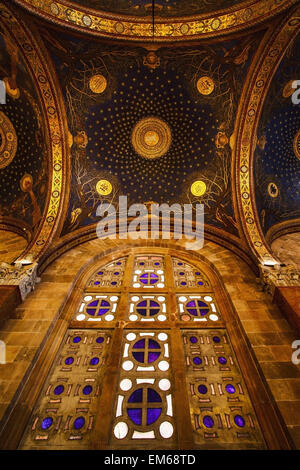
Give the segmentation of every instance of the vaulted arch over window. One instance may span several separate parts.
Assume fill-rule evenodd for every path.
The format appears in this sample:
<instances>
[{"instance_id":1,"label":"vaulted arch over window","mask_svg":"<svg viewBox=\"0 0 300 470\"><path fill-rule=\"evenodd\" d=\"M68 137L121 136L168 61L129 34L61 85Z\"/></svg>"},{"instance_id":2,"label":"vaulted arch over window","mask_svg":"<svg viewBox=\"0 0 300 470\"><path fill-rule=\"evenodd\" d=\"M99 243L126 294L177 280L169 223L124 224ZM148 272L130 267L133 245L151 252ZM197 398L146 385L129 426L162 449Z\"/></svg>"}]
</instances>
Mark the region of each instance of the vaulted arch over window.
<instances>
[{"instance_id":1,"label":"vaulted arch over window","mask_svg":"<svg viewBox=\"0 0 300 470\"><path fill-rule=\"evenodd\" d=\"M105 448L159 449L200 448L264 448L265 444L240 366L240 359L232 344L227 325L234 320L222 301L216 281L210 269L199 263L176 256L163 249L157 253L139 249L134 252L103 265L99 263L88 279L56 357L34 408L20 447L29 449L46 448L76 449Z\"/></svg>"}]
</instances>

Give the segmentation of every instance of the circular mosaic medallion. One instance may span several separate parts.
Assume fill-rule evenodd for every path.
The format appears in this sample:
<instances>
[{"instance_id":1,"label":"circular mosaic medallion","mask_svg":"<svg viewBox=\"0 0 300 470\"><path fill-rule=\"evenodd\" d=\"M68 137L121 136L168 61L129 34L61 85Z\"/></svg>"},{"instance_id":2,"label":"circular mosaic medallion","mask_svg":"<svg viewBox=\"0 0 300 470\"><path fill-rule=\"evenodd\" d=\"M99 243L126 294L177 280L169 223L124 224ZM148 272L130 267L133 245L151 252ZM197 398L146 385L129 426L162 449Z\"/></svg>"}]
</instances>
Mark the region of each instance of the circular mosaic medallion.
<instances>
[{"instance_id":1,"label":"circular mosaic medallion","mask_svg":"<svg viewBox=\"0 0 300 470\"><path fill-rule=\"evenodd\" d=\"M205 182L198 180L200 181L195 181L191 186L191 193L195 196L199 197L204 195L206 191L206 186Z\"/></svg>"},{"instance_id":2,"label":"circular mosaic medallion","mask_svg":"<svg viewBox=\"0 0 300 470\"><path fill-rule=\"evenodd\" d=\"M296 156L300 161L300 130L299 130L296 135L294 141L294 151Z\"/></svg>"},{"instance_id":3,"label":"circular mosaic medallion","mask_svg":"<svg viewBox=\"0 0 300 470\"><path fill-rule=\"evenodd\" d=\"M89 82L89 86L92 92L98 94L100 94L104 92L107 86L107 82L106 78L102 75L100 74L99 74L92 76Z\"/></svg>"},{"instance_id":4,"label":"circular mosaic medallion","mask_svg":"<svg viewBox=\"0 0 300 470\"><path fill-rule=\"evenodd\" d=\"M107 180L100 180L97 182L96 189L97 193L102 196L106 196L110 194L112 191L112 184Z\"/></svg>"},{"instance_id":5,"label":"circular mosaic medallion","mask_svg":"<svg viewBox=\"0 0 300 470\"><path fill-rule=\"evenodd\" d=\"M143 157L150 159L154 159L163 156L169 149L172 139L171 131L169 127L165 122L158 118L153 117L149 117L141 120L137 123L133 130L131 140L132 140L132 144L136 152Z\"/></svg>"},{"instance_id":6,"label":"circular mosaic medallion","mask_svg":"<svg viewBox=\"0 0 300 470\"><path fill-rule=\"evenodd\" d=\"M17 148L18 146L17 135L13 125L7 116L2 112L0 112L0 170L8 166L16 155Z\"/></svg>"},{"instance_id":7,"label":"circular mosaic medallion","mask_svg":"<svg viewBox=\"0 0 300 470\"><path fill-rule=\"evenodd\" d=\"M214 91L215 85L213 79L207 76L202 76L204 77L199 78L197 82L197 88L200 94L208 96L209 95Z\"/></svg>"},{"instance_id":8,"label":"circular mosaic medallion","mask_svg":"<svg viewBox=\"0 0 300 470\"><path fill-rule=\"evenodd\" d=\"M276 184L272 182L270 184L269 182L268 189L268 193L270 197L275 198L278 196L279 192L279 190Z\"/></svg>"}]
</instances>

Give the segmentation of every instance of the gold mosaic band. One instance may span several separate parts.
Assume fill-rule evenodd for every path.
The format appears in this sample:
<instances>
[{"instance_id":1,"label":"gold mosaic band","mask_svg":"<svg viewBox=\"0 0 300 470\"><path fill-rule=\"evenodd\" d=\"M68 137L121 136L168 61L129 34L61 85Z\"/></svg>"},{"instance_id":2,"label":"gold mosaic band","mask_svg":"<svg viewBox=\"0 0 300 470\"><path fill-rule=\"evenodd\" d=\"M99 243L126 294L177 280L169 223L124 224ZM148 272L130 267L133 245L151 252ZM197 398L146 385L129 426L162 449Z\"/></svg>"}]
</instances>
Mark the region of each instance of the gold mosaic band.
<instances>
[{"instance_id":1,"label":"gold mosaic band","mask_svg":"<svg viewBox=\"0 0 300 470\"><path fill-rule=\"evenodd\" d=\"M71 3L65 0L58 1L48 0L15 0L16 3L25 7L34 13L44 17L55 23L62 24L69 27L104 37L133 40L142 40L151 38L157 41L169 41L197 39L218 36L248 28L280 13L297 2L297 0L267 0L245 1L238 5L216 13L198 15L193 17L179 18L157 18L153 32L152 18L133 17L93 10L83 7L76 7Z\"/></svg>"}]
</instances>

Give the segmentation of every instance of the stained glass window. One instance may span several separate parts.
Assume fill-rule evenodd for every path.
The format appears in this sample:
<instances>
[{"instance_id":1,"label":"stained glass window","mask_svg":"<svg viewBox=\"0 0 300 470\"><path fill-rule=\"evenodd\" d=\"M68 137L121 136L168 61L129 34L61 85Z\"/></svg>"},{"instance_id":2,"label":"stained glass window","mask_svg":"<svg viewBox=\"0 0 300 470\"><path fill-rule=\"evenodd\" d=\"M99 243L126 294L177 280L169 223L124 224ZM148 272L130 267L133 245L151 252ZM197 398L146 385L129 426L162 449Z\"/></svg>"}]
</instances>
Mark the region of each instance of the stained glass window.
<instances>
[{"instance_id":1,"label":"stained glass window","mask_svg":"<svg viewBox=\"0 0 300 470\"><path fill-rule=\"evenodd\" d=\"M175 285L177 287L183 288L196 287L205 287L210 286L207 277L197 268L177 258L173 258L173 266Z\"/></svg>"},{"instance_id":2,"label":"stained glass window","mask_svg":"<svg viewBox=\"0 0 300 470\"><path fill-rule=\"evenodd\" d=\"M82 448L89 448L91 434L94 424L101 388L103 375L105 368L107 354L109 350L111 337L110 333L104 330L80 330L74 329L68 331L51 372L38 401L29 425L22 447L27 448Z\"/></svg>"},{"instance_id":3,"label":"stained glass window","mask_svg":"<svg viewBox=\"0 0 300 470\"><path fill-rule=\"evenodd\" d=\"M216 330L205 329L201 330L182 330L182 336L185 354L187 385L189 397L191 418L192 425L195 432L195 442L204 448L207 443L215 443L215 447L225 448L230 444L240 449L246 443L248 448L263 448L263 439L235 356L225 330Z\"/></svg>"},{"instance_id":4,"label":"stained glass window","mask_svg":"<svg viewBox=\"0 0 300 470\"><path fill-rule=\"evenodd\" d=\"M221 313L222 306L204 269L173 256L163 250L157 254L139 251L97 267L88 281L75 310L68 330L34 408L20 447L28 449L49 448L67 449L72 448L123 448L178 449L187 444L186 432L190 432L190 446L194 448L263 448L264 444L258 422Z\"/></svg>"}]
</instances>

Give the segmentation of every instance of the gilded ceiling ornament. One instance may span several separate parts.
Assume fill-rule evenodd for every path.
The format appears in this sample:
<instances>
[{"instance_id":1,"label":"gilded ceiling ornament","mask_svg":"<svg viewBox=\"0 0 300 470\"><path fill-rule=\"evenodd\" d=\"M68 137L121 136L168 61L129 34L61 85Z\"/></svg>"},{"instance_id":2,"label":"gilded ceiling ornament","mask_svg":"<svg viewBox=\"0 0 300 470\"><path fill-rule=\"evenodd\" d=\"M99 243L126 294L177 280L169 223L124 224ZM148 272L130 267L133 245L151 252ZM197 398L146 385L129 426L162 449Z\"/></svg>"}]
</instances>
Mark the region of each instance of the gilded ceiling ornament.
<instances>
[{"instance_id":1,"label":"gilded ceiling ornament","mask_svg":"<svg viewBox=\"0 0 300 470\"><path fill-rule=\"evenodd\" d=\"M191 186L191 192L194 196L199 197L203 196L206 192L207 187L204 181L198 180L199 181L195 181Z\"/></svg>"},{"instance_id":2,"label":"gilded ceiling ornament","mask_svg":"<svg viewBox=\"0 0 300 470\"><path fill-rule=\"evenodd\" d=\"M143 157L150 159L154 159L162 156L168 151L172 141L172 137L170 127L162 120L155 117L149 117L141 120L137 123L133 130L131 140L132 140L132 144L136 152Z\"/></svg>"},{"instance_id":3,"label":"gilded ceiling ornament","mask_svg":"<svg viewBox=\"0 0 300 470\"><path fill-rule=\"evenodd\" d=\"M21 178L20 182L20 186L22 191L24 192L28 192L32 190L33 183L33 179L31 175L27 174L26 174Z\"/></svg>"},{"instance_id":4,"label":"gilded ceiling ornament","mask_svg":"<svg viewBox=\"0 0 300 470\"><path fill-rule=\"evenodd\" d=\"M272 182L270 184L269 182L268 189L268 194L273 198L277 198L279 193L279 190L276 184Z\"/></svg>"},{"instance_id":5,"label":"gilded ceiling ornament","mask_svg":"<svg viewBox=\"0 0 300 470\"><path fill-rule=\"evenodd\" d=\"M212 78L207 76L202 76L204 77L200 77L197 82L197 88L200 94L204 95L206 96L211 95L215 88L215 84Z\"/></svg>"},{"instance_id":6,"label":"gilded ceiling ornament","mask_svg":"<svg viewBox=\"0 0 300 470\"><path fill-rule=\"evenodd\" d=\"M111 194L113 188L111 183L107 180L103 179L104 180L99 180L96 185L96 189L97 193L101 196L106 196L110 194Z\"/></svg>"},{"instance_id":7,"label":"gilded ceiling ornament","mask_svg":"<svg viewBox=\"0 0 300 470\"><path fill-rule=\"evenodd\" d=\"M86 134L85 131L78 131L75 137L74 138L74 142L79 148L84 149L87 147L88 143L88 139Z\"/></svg>"},{"instance_id":8,"label":"gilded ceiling ornament","mask_svg":"<svg viewBox=\"0 0 300 470\"><path fill-rule=\"evenodd\" d=\"M160 66L160 59L156 54L154 51L150 51L147 55L143 57L143 64L149 68L150 69L154 69Z\"/></svg>"},{"instance_id":9,"label":"gilded ceiling ornament","mask_svg":"<svg viewBox=\"0 0 300 470\"><path fill-rule=\"evenodd\" d=\"M300 161L300 130L299 130L296 135L294 139L294 151L296 156Z\"/></svg>"},{"instance_id":10,"label":"gilded ceiling ornament","mask_svg":"<svg viewBox=\"0 0 300 470\"><path fill-rule=\"evenodd\" d=\"M91 91L96 94L100 94L104 92L106 90L107 86L107 80L105 76L101 74L97 74L97 75L92 76L89 82L89 86Z\"/></svg>"},{"instance_id":11,"label":"gilded ceiling ornament","mask_svg":"<svg viewBox=\"0 0 300 470\"><path fill-rule=\"evenodd\" d=\"M9 118L2 112L0 112L0 169L7 167L15 157L18 145L17 135L13 125Z\"/></svg>"},{"instance_id":12,"label":"gilded ceiling ornament","mask_svg":"<svg viewBox=\"0 0 300 470\"><path fill-rule=\"evenodd\" d=\"M20 96L20 89L18 88L12 88L10 84L8 76L7 78L6 76L3 80L5 84L6 92L6 93L14 99L18 99Z\"/></svg>"}]
</instances>

